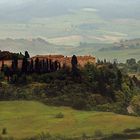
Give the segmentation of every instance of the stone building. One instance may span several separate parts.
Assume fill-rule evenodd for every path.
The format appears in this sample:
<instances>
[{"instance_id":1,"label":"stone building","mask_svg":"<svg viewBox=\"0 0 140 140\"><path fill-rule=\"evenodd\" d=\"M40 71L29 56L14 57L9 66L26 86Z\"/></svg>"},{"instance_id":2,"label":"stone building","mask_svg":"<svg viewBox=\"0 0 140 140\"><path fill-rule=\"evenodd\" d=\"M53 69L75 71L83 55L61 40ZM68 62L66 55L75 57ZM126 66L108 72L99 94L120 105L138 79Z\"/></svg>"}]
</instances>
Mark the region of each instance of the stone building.
<instances>
[{"instance_id":1,"label":"stone building","mask_svg":"<svg viewBox=\"0 0 140 140\"><path fill-rule=\"evenodd\" d=\"M36 57L37 58L40 60L46 60L46 59L50 60L51 59L53 61L58 61L62 67L64 65L71 67L71 61L72 57L65 56L61 55L37 55L31 58L35 61ZM77 56L78 64L80 67L84 67L85 64L89 62L95 64L96 62L96 58L91 56Z\"/></svg>"},{"instance_id":2,"label":"stone building","mask_svg":"<svg viewBox=\"0 0 140 140\"><path fill-rule=\"evenodd\" d=\"M3 64L9 67L10 69L12 65L12 60L8 59L10 60L0 60L0 69L1 69ZM20 69L22 66L22 60L18 60L18 68Z\"/></svg>"},{"instance_id":3,"label":"stone building","mask_svg":"<svg viewBox=\"0 0 140 140\"><path fill-rule=\"evenodd\" d=\"M29 62L32 58L34 62L37 57L39 60L46 60L46 59L59 62L62 68L63 64L64 65L71 67L71 58L73 57L69 57L61 55L37 55L29 59ZM81 67L82 67L88 62L95 64L96 62L96 58L91 56L77 56L78 61L78 65ZM2 64L6 65L10 68L12 65L12 60L0 60L0 68L1 70ZM20 69L22 66L22 60L18 60L18 68Z\"/></svg>"}]
</instances>

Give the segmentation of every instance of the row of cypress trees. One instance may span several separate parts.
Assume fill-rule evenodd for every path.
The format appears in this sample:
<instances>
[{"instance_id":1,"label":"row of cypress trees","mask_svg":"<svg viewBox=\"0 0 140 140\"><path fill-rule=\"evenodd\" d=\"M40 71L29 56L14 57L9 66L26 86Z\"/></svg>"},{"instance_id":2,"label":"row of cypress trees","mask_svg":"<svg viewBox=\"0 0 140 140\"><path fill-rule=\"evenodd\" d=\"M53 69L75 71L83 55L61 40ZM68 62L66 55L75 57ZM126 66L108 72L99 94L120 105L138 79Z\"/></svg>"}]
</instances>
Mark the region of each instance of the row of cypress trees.
<instances>
[{"instance_id":1,"label":"row of cypress trees","mask_svg":"<svg viewBox=\"0 0 140 140\"><path fill-rule=\"evenodd\" d=\"M36 73L41 74L45 73L54 72L61 69L61 67L60 62L56 61L52 61L51 59L41 60L39 60L39 58L34 59L36 60L31 59L29 54L26 50L25 54L22 59L22 65L20 69L18 66L19 60L18 55L13 55L12 61L12 65L11 68L10 68L4 64L4 60L2 63L2 66L1 71L4 72L5 75L9 77L15 74L27 74Z\"/></svg>"},{"instance_id":2,"label":"row of cypress trees","mask_svg":"<svg viewBox=\"0 0 140 140\"><path fill-rule=\"evenodd\" d=\"M24 58L22 64L22 70L21 68L22 73L28 74L36 72L34 73L41 73L39 74L45 73L54 72L62 68L61 67L61 66L59 62L57 61L52 61L51 59L47 59L39 60L39 58L34 59L36 60L31 59L29 62L27 58Z\"/></svg>"}]
</instances>

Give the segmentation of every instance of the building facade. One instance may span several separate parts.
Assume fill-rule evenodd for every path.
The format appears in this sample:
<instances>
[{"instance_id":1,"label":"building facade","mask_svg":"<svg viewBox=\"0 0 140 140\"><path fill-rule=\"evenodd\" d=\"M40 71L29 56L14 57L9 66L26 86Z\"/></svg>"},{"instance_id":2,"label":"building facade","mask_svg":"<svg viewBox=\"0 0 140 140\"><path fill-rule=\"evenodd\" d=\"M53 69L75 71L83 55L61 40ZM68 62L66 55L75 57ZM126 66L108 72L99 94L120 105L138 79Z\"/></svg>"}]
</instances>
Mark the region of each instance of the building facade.
<instances>
[{"instance_id":1,"label":"building facade","mask_svg":"<svg viewBox=\"0 0 140 140\"><path fill-rule=\"evenodd\" d=\"M72 57L65 56L61 55L37 55L33 57L32 58L34 62L37 57L39 60L46 60L46 59L59 62L62 68L63 64L64 65L71 67L71 61ZM96 62L96 58L91 56L77 56L78 64L78 66L83 67L85 67L83 66L89 62L90 63L91 63L95 64Z\"/></svg>"},{"instance_id":2,"label":"building facade","mask_svg":"<svg viewBox=\"0 0 140 140\"><path fill-rule=\"evenodd\" d=\"M32 58L33 61L34 63L37 57L40 61L43 60L47 60L47 59L52 61L52 62L56 61L60 63L61 67L64 65L71 67L71 61L72 57L69 57L61 55L37 55L35 56L30 58L29 60L30 62ZM89 62L95 64L96 62L96 58L91 56L77 56L78 64L78 66L82 67L87 63ZM0 69L1 69L3 64L8 66L10 69L12 65L12 60L0 60ZM18 60L18 67L19 69L22 68L22 60Z\"/></svg>"}]
</instances>

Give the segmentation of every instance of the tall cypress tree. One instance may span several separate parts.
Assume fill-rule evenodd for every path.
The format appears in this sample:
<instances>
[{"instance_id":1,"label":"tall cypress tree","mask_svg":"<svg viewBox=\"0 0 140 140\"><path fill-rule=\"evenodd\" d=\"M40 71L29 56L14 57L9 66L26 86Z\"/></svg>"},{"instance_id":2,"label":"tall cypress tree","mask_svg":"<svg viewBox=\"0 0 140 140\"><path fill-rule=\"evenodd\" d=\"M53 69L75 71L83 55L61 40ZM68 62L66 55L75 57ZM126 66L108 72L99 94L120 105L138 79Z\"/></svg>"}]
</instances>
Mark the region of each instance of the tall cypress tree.
<instances>
[{"instance_id":1,"label":"tall cypress tree","mask_svg":"<svg viewBox=\"0 0 140 140\"><path fill-rule=\"evenodd\" d=\"M12 59L12 71L14 75L17 71L18 69L18 55L14 55Z\"/></svg>"},{"instance_id":2,"label":"tall cypress tree","mask_svg":"<svg viewBox=\"0 0 140 140\"><path fill-rule=\"evenodd\" d=\"M41 61L43 60L39 61L38 72L38 73L42 73L43 71L43 61Z\"/></svg>"},{"instance_id":3,"label":"tall cypress tree","mask_svg":"<svg viewBox=\"0 0 140 140\"><path fill-rule=\"evenodd\" d=\"M78 77L79 76L78 63L77 57L74 55L73 55L71 60L72 70L72 76L74 77Z\"/></svg>"},{"instance_id":4,"label":"tall cypress tree","mask_svg":"<svg viewBox=\"0 0 140 140\"><path fill-rule=\"evenodd\" d=\"M46 72L49 72L49 62L47 58L46 63Z\"/></svg>"},{"instance_id":5,"label":"tall cypress tree","mask_svg":"<svg viewBox=\"0 0 140 140\"><path fill-rule=\"evenodd\" d=\"M34 71L34 63L33 59L31 59L30 64L30 73L33 73Z\"/></svg>"},{"instance_id":6,"label":"tall cypress tree","mask_svg":"<svg viewBox=\"0 0 140 140\"><path fill-rule=\"evenodd\" d=\"M1 72L5 71L4 70L4 60L2 60L2 63Z\"/></svg>"},{"instance_id":7,"label":"tall cypress tree","mask_svg":"<svg viewBox=\"0 0 140 140\"><path fill-rule=\"evenodd\" d=\"M30 56L28 52L29 51L25 51L25 56L27 59L31 57Z\"/></svg>"},{"instance_id":8,"label":"tall cypress tree","mask_svg":"<svg viewBox=\"0 0 140 140\"><path fill-rule=\"evenodd\" d=\"M52 72L53 70L52 64L52 60L50 58L49 63L49 72Z\"/></svg>"},{"instance_id":9,"label":"tall cypress tree","mask_svg":"<svg viewBox=\"0 0 140 140\"><path fill-rule=\"evenodd\" d=\"M45 67L46 63L45 65L45 60L43 58L42 63L42 72L45 73L46 65Z\"/></svg>"},{"instance_id":10,"label":"tall cypress tree","mask_svg":"<svg viewBox=\"0 0 140 140\"><path fill-rule=\"evenodd\" d=\"M22 73L27 74L28 70L28 68L29 64L27 59L28 58L24 57L22 63Z\"/></svg>"},{"instance_id":11,"label":"tall cypress tree","mask_svg":"<svg viewBox=\"0 0 140 140\"><path fill-rule=\"evenodd\" d=\"M39 68L40 70L39 65L39 58L36 58L35 61L35 72L38 73L39 73Z\"/></svg>"},{"instance_id":12,"label":"tall cypress tree","mask_svg":"<svg viewBox=\"0 0 140 140\"><path fill-rule=\"evenodd\" d=\"M58 69L58 62L56 60L54 63L54 71L57 71Z\"/></svg>"},{"instance_id":13,"label":"tall cypress tree","mask_svg":"<svg viewBox=\"0 0 140 140\"><path fill-rule=\"evenodd\" d=\"M28 52L29 51L25 51L25 54L23 58L22 67L22 73L27 74L29 71L30 73L30 64L29 60L30 56Z\"/></svg>"}]
</instances>

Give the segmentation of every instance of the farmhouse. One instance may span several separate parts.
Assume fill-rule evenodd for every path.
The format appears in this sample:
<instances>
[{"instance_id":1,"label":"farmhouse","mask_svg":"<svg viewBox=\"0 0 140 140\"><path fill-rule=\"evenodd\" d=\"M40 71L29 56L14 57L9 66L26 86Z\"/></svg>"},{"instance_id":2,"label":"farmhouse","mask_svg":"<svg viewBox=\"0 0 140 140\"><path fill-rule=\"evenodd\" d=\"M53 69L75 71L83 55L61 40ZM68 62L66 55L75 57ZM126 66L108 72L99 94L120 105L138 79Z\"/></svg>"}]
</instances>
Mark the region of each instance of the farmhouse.
<instances>
[{"instance_id":1,"label":"farmhouse","mask_svg":"<svg viewBox=\"0 0 140 140\"><path fill-rule=\"evenodd\" d=\"M65 56L61 55L39 55L32 57L32 58L34 62L37 57L39 60L46 60L46 59L59 62L61 66L65 65L71 67L71 61L72 57ZM96 62L96 58L91 56L77 56L78 64L81 68L82 67L87 63L89 62L95 64Z\"/></svg>"},{"instance_id":2,"label":"farmhouse","mask_svg":"<svg viewBox=\"0 0 140 140\"><path fill-rule=\"evenodd\" d=\"M10 69L12 65L12 60L10 59L8 60L0 60L0 69L1 69L3 64L9 67ZM22 60L20 60L22 59L18 60L18 68L21 69L22 67Z\"/></svg>"},{"instance_id":3,"label":"farmhouse","mask_svg":"<svg viewBox=\"0 0 140 140\"><path fill-rule=\"evenodd\" d=\"M30 58L29 61L33 60L34 63L37 57L40 61L43 60L48 60L46 59L51 60L54 61L52 62L56 61L60 63L61 67L64 65L71 67L71 58L73 57L69 57L61 55L37 55L35 56ZM95 64L96 62L96 58L91 56L77 56L78 62L78 66L82 67L88 62ZM1 69L3 64L8 66L10 69L12 65L12 59L3 59L1 60L0 61L0 69ZM18 60L18 68L21 68L22 66L22 59Z\"/></svg>"}]
</instances>

